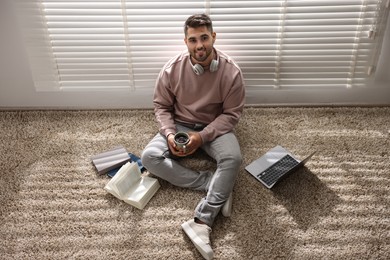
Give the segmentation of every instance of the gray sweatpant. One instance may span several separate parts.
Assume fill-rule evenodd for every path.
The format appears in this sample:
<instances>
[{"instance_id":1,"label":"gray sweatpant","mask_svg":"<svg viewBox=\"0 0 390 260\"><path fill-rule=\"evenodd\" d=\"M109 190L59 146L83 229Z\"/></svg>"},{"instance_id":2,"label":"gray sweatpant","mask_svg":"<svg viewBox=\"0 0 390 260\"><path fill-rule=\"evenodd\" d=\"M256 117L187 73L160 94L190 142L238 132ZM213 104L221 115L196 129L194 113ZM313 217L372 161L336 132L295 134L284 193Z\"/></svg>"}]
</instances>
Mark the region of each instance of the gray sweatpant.
<instances>
[{"instance_id":1,"label":"gray sweatpant","mask_svg":"<svg viewBox=\"0 0 390 260\"><path fill-rule=\"evenodd\" d=\"M200 147L210 156L216 160L217 168L214 174L207 172L198 172L184 167L176 160L169 156L167 141L165 137L159 133L155 136L145 148L141 156L142 162L146 169L153 174L177 186L206 191L207 195L200 201L195 210L194 216L208 225L212 226L215 218L231 193L242 162L242 158L238 140L232 131L221 136L217 137L214 141L205 143ZM177 124L178 131L195 131L191 129Z\"/></svg>"}]
</instances>

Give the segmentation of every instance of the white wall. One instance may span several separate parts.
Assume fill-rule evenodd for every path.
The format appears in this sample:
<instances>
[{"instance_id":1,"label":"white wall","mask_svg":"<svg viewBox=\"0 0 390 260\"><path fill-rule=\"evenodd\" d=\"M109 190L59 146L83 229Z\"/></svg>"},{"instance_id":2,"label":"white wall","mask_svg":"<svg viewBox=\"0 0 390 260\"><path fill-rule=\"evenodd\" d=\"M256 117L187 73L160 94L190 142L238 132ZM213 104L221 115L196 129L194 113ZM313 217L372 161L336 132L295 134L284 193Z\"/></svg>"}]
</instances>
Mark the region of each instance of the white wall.
<instances>
[{"instance_id":1,"label":"white wall","mask_svg":"<svg viewBox=\"0 0 390 260\"><path fill-rule=\"evenodd\" d=\"M0 109L37 108L137 108L152 107L152 93L148 91L104 91L91 93L85 92L39 92L35 91L24 48L19 34L17 30L16 21L9 3L11 0L0 0L0 34L1 38L0 45ZM390 49L390 19L388 19L384 42L375 78L369 87L362 89L348 89L328 91L308 90L301 92L294 91L266 90L255 92L247 92L247 104L257 104L261 105L274 104L308 104L324 104L328 105L343 104L385 104L390 105Z\"/></svg>"}]
</instances>

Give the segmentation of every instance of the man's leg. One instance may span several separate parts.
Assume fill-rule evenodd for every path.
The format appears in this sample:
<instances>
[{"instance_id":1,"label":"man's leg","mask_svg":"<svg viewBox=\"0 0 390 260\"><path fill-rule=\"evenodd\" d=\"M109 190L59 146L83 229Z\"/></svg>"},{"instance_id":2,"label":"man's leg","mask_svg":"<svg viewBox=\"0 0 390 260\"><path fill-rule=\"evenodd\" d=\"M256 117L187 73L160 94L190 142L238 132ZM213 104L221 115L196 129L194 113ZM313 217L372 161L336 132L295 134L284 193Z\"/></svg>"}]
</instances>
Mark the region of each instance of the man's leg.
<instances>
[{"instance_id":1,"label":"man's leg","mask_svg":"<svg viewBox=\"0 0 390 260\"><path fill-rule=\"evenodd\" d=\"M207 195L198 205L195 210L195 218L188 221L182 224L182 227L185 232L205 259L213 259L213 251L210 244L210 239L211 227L213 224L215 218L231 194L242 160L241 154L238 142L234 134L232 132L216 138L213 142L205 144L202 147L208 154L216 160L217 164L217 169L210 183Z\"/></svg>"},{"instance_id":2,"label":"man's leg","mask_svg":"<svg viewBox=\"0 0 390 260\"><path fill-rule=\"evenodd\" d=\"M217 168L211 180L208 190L207 196L203 198L196 208L195 213L195 217L209 226L212 226L215 218L226 201L229 197L233 189L234 184L237 177L242 160L241 152L238 141L233 132L230 132L215 139L213 142L204 144L202 147L210 156L216 160Z\"/></svg>"},{"instance_id":3,"label":"man's leg","mask_svg":"<svg viewBox=\"0 0 390 260\"><path fill-rule=\"evenodd\" d=\"M200 173L184 167L177 162L176 160L169 158L169 149L167 145L167 141L165 137L159 133L150 141L150 142L145 148L141 156L142 163L148 171L157 176L169 182L174 185L181 187L189 188L197 190L207 190L207 188L211 179L211 174L208 172L202 172Z\"/></svg>"}]
</instances>

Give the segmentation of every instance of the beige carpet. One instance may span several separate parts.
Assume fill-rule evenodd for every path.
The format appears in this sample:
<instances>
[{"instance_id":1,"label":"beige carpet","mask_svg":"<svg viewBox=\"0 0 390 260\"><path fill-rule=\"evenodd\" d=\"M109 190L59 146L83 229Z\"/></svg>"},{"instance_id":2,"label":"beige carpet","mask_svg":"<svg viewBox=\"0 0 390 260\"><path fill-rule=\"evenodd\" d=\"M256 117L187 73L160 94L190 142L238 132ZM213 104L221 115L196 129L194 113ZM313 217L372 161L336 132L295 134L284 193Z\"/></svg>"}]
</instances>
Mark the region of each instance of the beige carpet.
<instances>
[{"instance_id":1,"label":"beige carpet","mask_svg":"<svg viewBox=\"0 0 390 260\"><path fill-rule=\"evenodd\" d=\"M218 217L211 237L216 259L390 259L390 160L390 107L384 108L247 108L237 128L244 160L234 191L233 213L231 218ZM178 188L160 180L162 186L143 211L121 202L102 190L108 178L97 175L89 157L120 144L138 156L157 130L151 110L125 111L60 111L0 112L0 200L1 206L0 259L200 259L200 255L182 231L180 225L192 216L193 208L203 195L199 192ZM266 189L244 170L245 166L277 144L282 145L301 158L313 151L318 151L304 170L289 177L273 190ZM201 169L215 167L203 153L192 160L183 160L186 165Z\"/></svg>"}]
</instances>

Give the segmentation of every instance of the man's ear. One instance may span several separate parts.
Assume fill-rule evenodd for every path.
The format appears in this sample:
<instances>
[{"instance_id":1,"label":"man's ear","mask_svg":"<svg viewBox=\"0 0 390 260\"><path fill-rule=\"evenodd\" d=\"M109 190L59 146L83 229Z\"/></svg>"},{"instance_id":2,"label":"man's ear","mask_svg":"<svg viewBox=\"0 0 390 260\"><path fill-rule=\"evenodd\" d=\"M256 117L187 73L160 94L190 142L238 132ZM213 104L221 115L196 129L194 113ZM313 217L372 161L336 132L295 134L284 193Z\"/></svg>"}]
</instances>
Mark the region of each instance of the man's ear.
<instances>
[{"instance_id":1,"label":"man's ear","mask_svg":"<svg viewBox=\"0 0 390 260\"><path fill-rule=\"evenodd\" d=\"M212 33L213 43L214 43L216 39L216 32L214 32Z\"/></svg>"}]
</instances>

